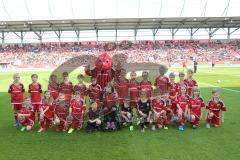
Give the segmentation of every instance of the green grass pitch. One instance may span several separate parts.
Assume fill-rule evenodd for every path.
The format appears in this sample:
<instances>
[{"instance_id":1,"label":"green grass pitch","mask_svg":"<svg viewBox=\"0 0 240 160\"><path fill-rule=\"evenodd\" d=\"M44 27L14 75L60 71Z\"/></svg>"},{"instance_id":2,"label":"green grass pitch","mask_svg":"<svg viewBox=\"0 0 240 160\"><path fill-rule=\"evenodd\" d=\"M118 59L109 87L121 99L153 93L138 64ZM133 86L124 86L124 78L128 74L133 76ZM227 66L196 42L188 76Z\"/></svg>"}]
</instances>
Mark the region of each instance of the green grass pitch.
<instances>
[{"instance_id":1,"label":"green grass pitch","mask_svg":"<svg viewBox=\"0 0 240 160\"><path fill-rule=\"evenodd\" d=\"M0 73L0 160L17 159L22 160L27 159L40 160L47 159L52 160L69 159L78 160L76 159L101 160L136 160L168 159L179 160L223 160L228 159L232 160L240 158L240 104L240 68L219 68L212 69L210 68L200 68L195 76L198 81L201 88L201 92L205 102L209 99L213 88L219 87L221 92L221 96L227 107L227 111L225 117L225 123L219 128L206 129L203 119L199 128L195 130L187 126L184 132L178 132L176 125L170 125L168 130L158 130L154 132L147 129L145 133L141 133L137 125L132 133L127 128L120 131L108 133L109 132L100 132L92 134L88 134L84 131L76 132L70 135L66 133L56 133L53 128L42 134L37 133L38 126L36 124L32 132L20 132L18 128L12 127L13 123L13 119L11 107L9 101L9 96L7 92L8 87L12 80L12 73ZM38 72L40 81L45 89L50 72ZM21 80L27 88L30 81L31 72L25 72L21 74ZM77 73L75 72L70 75L71 79L75 79ZM182 69L169 69L172 71L179 71ZM202 116L205 117L205 110ZM217 83L217 79L222 82Z\"/></svg>"}]
</instances>

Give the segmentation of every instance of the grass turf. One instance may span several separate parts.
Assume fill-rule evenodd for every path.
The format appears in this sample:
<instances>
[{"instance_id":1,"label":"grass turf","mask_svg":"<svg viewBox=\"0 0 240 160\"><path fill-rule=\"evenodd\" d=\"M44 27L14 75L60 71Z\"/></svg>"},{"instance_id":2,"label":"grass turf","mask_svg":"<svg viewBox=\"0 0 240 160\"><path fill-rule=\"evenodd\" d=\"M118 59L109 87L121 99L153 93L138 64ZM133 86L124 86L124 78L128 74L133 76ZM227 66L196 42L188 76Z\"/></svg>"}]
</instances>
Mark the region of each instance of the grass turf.
<instances>
[{"instance_id":1,"label":"grass turf","mask_svg":"<svg viewBox=\"0 0 240 160\"><path fill-rule=\"evenodd\" d=\"M199 128L195 130L187 126L185 132L178 132L176 125L170 125L168 130L158 130L154 132L147 129L145 133L141 133L136 125L135 129L132 133L127 129L115 132L100 132L92 134L88 134L83 131L75 132L70 135L66 133L56 133L53 128L42 134L37 133L37 124L31 132L20 132L18 128L12 127L13 123L13 119L11 107L9 101L9 96L7 92L8 87L12 80L12 73L0 73L0 144L0 159L53 159L88 159L92 160L96 159L101 160L116 159L141 160L164 159L174 159L183 160L194 159L198 160L205 159L232 159L239 159L240 155L240 130L239 126L240 118L239 108L240 88L240 68L217 68L213 69L205 68L200 68L195 76L198 81L201 88L201 92L205 102L209 99L213 88L220 87L221 96L227 107L227 111L225 117L225 123L219 128L206 129L204 126L204 120L202 120ZM50 72L38 72L39 76L39 81L43 84L43 88L45 89ZM21 73L21 80L24 84L26 88L30 82L30 72ZM71 74L71 80L76 78L76 71ZM180 71L180 69L172 69L172 71ZM154 80L153 75L150 80ZM217 83L217 79L222 82ZM206 115L204 111L203 117Z\"/></svg>"}]
</instances>

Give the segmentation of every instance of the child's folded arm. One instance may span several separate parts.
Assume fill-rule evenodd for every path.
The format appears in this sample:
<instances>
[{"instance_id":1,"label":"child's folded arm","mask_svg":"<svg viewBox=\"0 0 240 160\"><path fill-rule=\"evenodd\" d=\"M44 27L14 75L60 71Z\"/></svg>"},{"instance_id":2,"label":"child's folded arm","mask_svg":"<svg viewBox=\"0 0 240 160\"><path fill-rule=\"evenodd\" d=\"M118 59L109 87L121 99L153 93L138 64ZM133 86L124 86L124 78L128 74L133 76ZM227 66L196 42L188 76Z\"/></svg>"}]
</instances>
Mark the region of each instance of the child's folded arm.
<instances>
[{"instance_id":1,"label":"child's folded arm","mask_svg":"<svg viewBox=\"0 0 240 160\"><path fill-rule=\"evenodd\" d=\"M44 111L43 109L43 115L49 108L49 106L48 105L45 109Z\"/></svg>"}]
</instances>

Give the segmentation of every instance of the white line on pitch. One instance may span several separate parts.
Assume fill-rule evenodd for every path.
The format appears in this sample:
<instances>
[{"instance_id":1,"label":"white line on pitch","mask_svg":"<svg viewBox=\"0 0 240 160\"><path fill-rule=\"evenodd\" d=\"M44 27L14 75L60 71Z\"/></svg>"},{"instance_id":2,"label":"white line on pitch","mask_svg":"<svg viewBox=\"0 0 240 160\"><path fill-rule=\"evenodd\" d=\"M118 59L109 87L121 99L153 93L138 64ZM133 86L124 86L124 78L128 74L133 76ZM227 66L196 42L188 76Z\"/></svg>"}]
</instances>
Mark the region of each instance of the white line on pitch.
<instances>
[{"instance_id":1,"label":"white line on pitch","mask_svg":"<svg viewBox=\"0 0 240 160\"><path fill-rule=\"evenodd\" d=\"M213 87L220 88L224 90L226 90L239 93L240 91L239 90L235 90L221 87L219 86L213 85L208 83L198 82L198 83L202 84Z\"/></svg>"}]
</instances>

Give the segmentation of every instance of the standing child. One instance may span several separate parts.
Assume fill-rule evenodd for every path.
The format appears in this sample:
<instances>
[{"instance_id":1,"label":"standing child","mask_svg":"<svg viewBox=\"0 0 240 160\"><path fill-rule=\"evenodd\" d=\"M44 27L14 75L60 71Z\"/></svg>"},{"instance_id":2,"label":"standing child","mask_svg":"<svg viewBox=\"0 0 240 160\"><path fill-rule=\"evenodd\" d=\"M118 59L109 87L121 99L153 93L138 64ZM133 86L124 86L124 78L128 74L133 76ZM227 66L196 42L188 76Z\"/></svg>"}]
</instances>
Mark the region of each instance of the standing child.
<instances>
[{"instance_id":1,"label":"standing child","mask_svg":"<svg viewBox=\"0 0 240 160\"><path fill-rule=\"evenodd\" d=\"M51 91L51 94L54 100L56 100L58 97L59 91L58 93L59 89L59 85L57 81L57 76L54 74L53 73L50 77L50 81L48 85L48 90Z\"/></svg>"},{"instance_id":2,"label":"standing child","mask_svg":"<svg viewBox=\"0 0 240 160\"><path fill-rule=\"evenodd\" d=\"M170 107L171 111L170 117L174 119L176 116L177 118L177 98L178 94L180 91L179 87L181 86L180 84L182 83L176 83L175 80L175 74L173 72L169 74L169 77L171 85L171 89L169 93L169 97L168 98L170 99L171 105ZM183 82L184 81L184 77L179 80Z\"/></svg>"},{"instance_id":3,"label":"standing child","mask_svg":"<svg viewBox=\"0 0 240 160\"><path fill-rule=\"evenodd\" d=\"M152 89L152 84L148 79L148 73L147 71L143 71L142 74L142 81L140 83L140 90L142 90L146 92L147 99L148 99L150 100L152 96L153 88Z\"/></svg>"},{"instance_id":4,"label":"standing child","mask_svg":"<svg viewBox=\"0 0 240 160\"><path fill-rule=\"evenodd\" d=\"M183 80L185 80L185 74L183 72L179 72L179 82L176 83L177 92L180 93L181 87L182 86L187 87L187 83Z\"/></svg>"},{"instance_id":5,"label":"standing child","mask_svg":"<svg viewBox=\"0 0 240 160\"><path fill-rule=\"evenodd\" d=\"M96 83L98 82L97 81L96 78L92 77L91 78L92 83L93 84L89 85L88 93L90 98L90 103L94 102L93 101L97 103L98 103L99 106L100 102L102 95L102 89L100 85Z\"/></svg>"},{"instance_id":6,"label":"standing child","mask_svg":"<svg viewBox=\"0 0 240 160\"><path fill-rule=\"evenodd\" d=\"M39 133L44 132L46 128L51 128L52 126L52 124L54 116L54 107L53 102L54 100L50 90L48 90L44 92L44 97L43 97L41 106L40 111L40 124L41 126L39 130L38 131Z\"/></svg>"},{"instance_id":7,"label":"standing child","mask_svg":"<svg viewBox=\"0 0 240 160\"><path fill-rule=\"evenodd\" d=\"M115 88L117 92L118 96L118 103L119 105L123 105L123 101L124 97L128 96L129 92L128 93L129 87L129 82L127 78L126 80L126 71L125 69L121 69L121 71L119 81L115 82Z\"/></svg>"},{"instance_id":8,"label":"standing child","mask_svg":"<svg viewBox=\"0 0 240 160\"><path fill-rule=\"evenodd\" d=\"M19 126L22 124L18 121L17 114L21 111L23 100L23 94L25 91L24 86L20 81L20 75L18 74L14 74L13 77L13 83L9 86L8 93L10 93L11 97L11 102L14 116L15 120L15 122L14 126Z\"/></svg>"},{"instance_id":9,"label":"standing child","mask_svg":"<svg viewBox=\"0 0 240 160\"><path fill-rule=\"evenodd\" d=\"M42 87L40 83L38 83L38 75L36 74L32 74L34 75L31 75L32 82L29 86L29 88L28 92L30 93L31 99L32 104L34 108L34 112L36 113L37 111L38 116L38 120L40 123L40 115L41 99ZM34 119L35 121L35 117L34 115Z\"/></svg>"},{"instance_id":10,"label":"standing child","mask_svg":"<svg viewBox=\"0 0 240 160\"><path fill-rule=\"evenodd\" d=\"M187 94L190 96L192 96L192 91L193 87L198 86L197 82L193 79L193 70L192 69L188 69L187 74L187 79L184 80L185 84L186 82L187 88Z\"/></svg>"},{"instance_id":11,"label":"standing child","mask_svg":"<svg viewBox=\"0 0 240 160\"><path fill-rule=\"evenodd\" d=\"M69 80L69 76L68 72L63 72L62 77L63 80L61 84L60 82L59 91L59 93L64 93L66 97L65 98L66 101L70 101L71 99L71 98L73 91L73 85L71 81Z\"/></svg>"},{"instance_id":12,"label":"standing child","mask_svg":"<svg viewBox=\"0 0 240 160\"><path fill-rule=\"evenodd\" d=\"M28 97L24 99L24 102L20 113L18 113L18 119L22 126L21 131L25 131L25 130L29 131L33 128L34 124L34 122L35 114L34 116L35 111L34 113L34 108L31 103L31 101L29 97Z\"/></svg>"},{"instance_id":13,"label":"standing child","mask_svg":"<svg viewBox=\"0 0 240 160\"><path fill-rule=\"evenodd\" d=\"M168 69L167 68L165 65L160 65L159 70L159 75L155 80L154 86L155 85L157 89L157 91L164 93L168 93L169 92L171 88L171 84L169 78L166 76L164 75L166 74Z\"/></svg>"},{"instance_id":14,"label":"standing child","mask_svg":"<svg viewBox=\"0 0 240 160\"><path fill-rule=\"evenodd\" d=\"M82 100L83 100L84 104L86 103L85 100L86 100L87 88L85 84L83 83L84 77L82 74L80 74L77 76L78 84L75 85L73 89L74 92L79 92L79 95Z\"/></svg>"},{"instance_id":15,"label":"standing child","mask_svg":"<svg viewBox=\"0 0 240 160\"><path fill-rule=\"evenodd\" d=\"M137 108L137 101L139 98L139 83L136 79L136 75L137 76L135 71L132 71L130 74L130 78L131 78L129 82L129 86L130 98L130 102L131 100L130 104L132 108Z\"/></svg>"},{"instance_id":16,"label":"standing child","mask_svg":"<svg viewBox=\"0 0 240 160\"><path fill-rule=\"evenodd\" d=\"M193 87L193 93L192 91L193 95L191 99L190 97L189 103L190 117L190 122L193 128L197 128L198 127L201 116L201 111L204 106L204 102L201 96L200 95L200 89L199 91L198 87Z\"/></svg>"},{"instance_id":17,"label":"standing child","mask_svg":"<svg viewBox=\"0 0 240 160\"><path fill-rule=\"evenodd\" d=\"M84 114L86 110L86 109L83 99L80 98L80 91L79 93L78 91L74 93L69 110L69 114L72 118L72 120L70 124L69 123L67 128L69 128L68 133L72 133L75 129L78 130L80 130L82 128L83 122Z\"/></svg>"},{"instance_id":18,"label":"standing child","mask_svg":"<svg viewBox=\"0 0 240 160\"><path fill-rule=\"evenodd\" d=\"M187 90L186 87L182 86L181 87L180 93L177 97L177 110L179 119L177 121L178 126L179 124L178 128L180 131L184 131L184 128L188 113L188 109L189 97L187 94Z\"/></svg>"},{"instance_id":19,"label":"standing child","mask_svg":"<svg viewBox=\"0 0 240 160\"><path fill-rule=\"evenodd\" d=\"M206 126L208 129L212 125L215 127L219 127L220 123L220 119L221 118L221 122L224 123L224 114L226 110L226 107L224 103L220 98L220 94L218 90L213 90L212 93L212 97L206 106L207 111L206 112L206 122L207 122ZM222 115L220 118L220 112Z\"/></svg>"},{"instance_id":20,"label":"standing child","mask_svg":"<svg viewBox=\"0 0 240 160\"><path fill-rule=\"evenodd\" d=\"M175 99L176 98L178 93L177 84L175 81L175 75L173 72L169 74L170 83L171 89L170 87L169 95L170 99Z\"/></svg>"},{"instance_id":21,"label":"standing child","mask_svg":"<svg viewBox=\"0 0 240 160\"><path fill-rule=\"evenodd\" d=\"M148 99L146 91L141 91L140 96L140 100L138 102L138 113L140 121L141 131L142 132L146 131L143 129L147 128L147 126L149 122L149 116L151 113L151 101L152 100Z\"/></svg>"},{"instance_id":22,"label":"standing child","mask_svg":"<svg viewBox=\"0 0 240 160\"><path fill-rule=\"evenodd\" d=\"M103 100L103 109L104 123L106 123L106 130L116 130L118 127L117 122L118 124L117 113L117 108L116 104L117 98L116 93L115 95L114 90L110 83L108 83L104 89Z\"/></svg>"},{"instance_id":23,"label":"standing child","mask_svg":"<svg viewBox=\"0 0 240 160\"><path fill-rule=\"evenodd\" d=\"M66 97L64 93L59 93L59 96L55 104L55 123L59 125L57 126L56 130L57 132L66 131L67 129L66 127L67 121L66 121L69 114L69 107L70 105L68 100L66 100Z\"/></svg>"}]
</instances>

